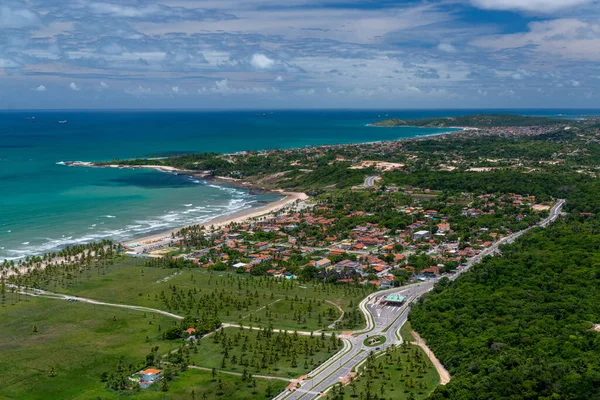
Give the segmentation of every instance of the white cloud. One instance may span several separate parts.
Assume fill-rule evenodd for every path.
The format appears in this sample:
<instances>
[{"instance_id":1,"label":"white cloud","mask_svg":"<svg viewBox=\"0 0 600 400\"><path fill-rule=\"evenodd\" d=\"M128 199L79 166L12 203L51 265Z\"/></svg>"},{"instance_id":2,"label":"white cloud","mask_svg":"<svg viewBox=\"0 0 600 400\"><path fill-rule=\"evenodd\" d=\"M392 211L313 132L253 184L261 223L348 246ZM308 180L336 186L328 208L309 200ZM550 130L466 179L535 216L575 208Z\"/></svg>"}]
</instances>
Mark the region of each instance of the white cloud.
<instances>
[{"instance_id":1,"label":"white cloud","mask_svg":"<svg viewBox=\"0 0 600 400\"><path fill-rule=\"evenodd\" d=\"M575 80L571 80L571 85L574 87L580 87L581 85L581 83L579 81Z\"/></svg>"},{"instance_id":2,"label":"white cloud","mask_svg":"<svg viewBox=\"0 0 600 400\"><path fill-rule=\"evenodd\" d=\"M152 89L148 87L144 87L140 85L136 86L138 87L129 88L125 89L125 93L137 96L146 94L150 94L152 91Z\"/></svg>"},{"instance_id":3,"label":"white cloud","mask_svg":"<svg viewBox=\"0 0 600 400\"><path fill-rule=\"evenodd\" d=\"M108 89L109 87L110 86L106 83L102 81L100 83L100 87L103 89Z\"/></svg>"},{"instance_id":4,"label":"white cloud","mask_svg":"<svg viewBox=\"0 0 600 400\"><path fill-rule=\"evenodd\" d=\"M44 85L40 85L35 88L31 90L33 90L39 92L45 92L47 90L45 86Z\"/></svg>"},{"instance_id":5,"label":"white cloud","mask_svg":"<svg viewBox=\"0 0 600 400\"><path fill-rule=\"evenodd\" d=\"M311 96L315 94L316 93L315 89L311 88L309 89L300 89L295 91L296 94L298 95L307 96Z\"/></svg>"},{"instance_id":6,"label":"white cloud","mask_svg":"<svg viewBox=\"0 0 600 400\"><path fill-rule=\"evenodd\" d=\"M281 77L280 75L276 77L275 81L280 82L284 81L284 78L283 80L282 75Z\"/></svg>"},{"instance_id":7,"label":"white cloud","mask_svg":"<svg viewBox=\"0 0 600 400\"><path fill-rule=\"evenodd\" d=\"M577 60L600 61L600 23L593 23L571 18L531 22L528 26L529 32L488 36L474 40L471 44L478 47L495 51L511 49L519 49L527 47L530 51L528 58L535 52L561 56L568 59Z\"/></svg>"},{"instance_id":8,"label":"white cloud","mask_svg":"<svg viewBox=\"0 0 600 400\"><path fill-rule=\"evenodd\" d=\"M0 68L16 68L20 66L20 64L10 59L6 59L0 58Z\"/></svg>"},{"instance_id":9,"label":"white cloud","mask_svg":"<svg viewBox=\"0 0 600 400\"><path fill-rule=\"evenodd\" d=\"M203 87L197 90L197 93L202 94L212 93L221 94L253 94L266 93L270 92L274 93L278 92L276 88L257 87L259 86L243 87L231 86L228 79L223 79L215 82L214 86L210 87Z\"/></svg>"},{"instance_id":10,"label":"white cloud","mask_svg":"<svg viewBox=\"0 0 600 400\"><path fill-rule=\"evenodd\" d=\"M5 4L0 6L0 29L5 28L22 28L40 24L40 20L37 13L22 7L11 7Z\"/></svg>"},{"instance_id":11,"label":"white cloud","mask_svg":"<svg viewBox=\"0 0 600 400\"><path fill-rule=\"evenodd\" d=\"M441 43L437 46L438 50L449 53L456 53L457 51L457 50L452 44L448 43Z\"/></svg>"},{"instance_id":12,"label":"white cloud","mask_svg":"<svg viewBox=\"0 0 600 400\"><path fill-rule=\"evenodd\" d=\"M79 87L73 82L71 82L69 86L71 89L71 90L75 91L79 91L81 90L80 87Z\"/></svg>"},{"instance_id":13,"label":"white cloud","mask_svg":"<svg viewBox=\"0 0 600 400\"><path fill-rule=\"evenodd\" d=\"M272 67L275 63L276 62L272 59L263 54L257 53L252 56L251 63L252 66L258 69L268 69Z\"/></svg>"},{"instance_id":14,"label":"white cloud","mask_svg":"<svg viewBox=\"0 0 600 400\"><path fill-rule=\"evenodd\" d=\"M574 8L580 5L593 2L591 0L471 0L471 3L479 8L495 10L507 10L522 11L534 13L550 13L569 8Z\"/></svg>"},{"instance_id":15,"label":"white cloud","mask_svg":"<svg viewBox=\"0 0 600 400\"><path fill-rule=\"evenodd\" d=\"M191 21L179 21L163 23L143 22L134 24L134 28L148 35L157 35L175 32L198 33L202 34L209 33L232 32L248 34L256 34L267 37L273 35L291 40L300 39L327 39L355 43L379 43L386 35L398 32L409 32L419 28L427 29L427 34L431 33L433 24L451 20L451 15L430 4L422 5L401 5L379 9L370 9L346 7L286 7L290 2L282 2L271 9L259 9L248 10L238 1L230 12L239 17L219 20Z\"/></svg>"},{"instance_id":16,"label":"white cloud","mask_svg":"<svg viewBox=\"0 0 600 400\"><path fill-rule=\"evenodd\" d=\"M89 5L91 11L100 14L105 14L117 17L121 17L132 18L148 16L159 12L160 8L155 5L151 5L143 7L138 7L124 6L116 4L103 2L96 2Z\"/></svg>"},{"instance_id":17,"label":"white cloud","mask_svg":"<svg viewBox=\"0 0 600 400\"><path fill-rule=\"evenodd\" d=\"M171 89L173 93L178 93L180 92L180 88L177 86L173 86Z\"/></svg>"},{"instance_id":18,"label":"white cloud","mask_svg":"<svg viewBox=\"0 0 600 400\"><path fill-rule=\"evenodd\" d=\"M223 93L227 93L232 91L233 89L229 87L228 81L229 80L225 79L223 80L222 80L215 82L215 91Z\"/></svg>"}]
</instances>

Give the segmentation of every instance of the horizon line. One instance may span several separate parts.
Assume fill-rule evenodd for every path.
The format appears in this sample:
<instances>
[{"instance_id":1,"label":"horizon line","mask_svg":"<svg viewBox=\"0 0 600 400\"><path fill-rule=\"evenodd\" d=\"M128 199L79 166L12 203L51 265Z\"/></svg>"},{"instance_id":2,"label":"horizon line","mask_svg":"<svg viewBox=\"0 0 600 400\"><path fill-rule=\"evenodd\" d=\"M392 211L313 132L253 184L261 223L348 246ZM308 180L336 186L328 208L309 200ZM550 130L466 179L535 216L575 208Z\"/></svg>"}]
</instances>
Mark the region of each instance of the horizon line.
<instances>
[{"instance_id":1,"label":"horizon line","mask_svg":"<svg viewBox=\"0 0 600 400\"><path fill-rule=\"evenodd\" d=\"M502 110L506 111L529 110L556 110L571 111L575 110L588 111L600 111L600 107L596 108L566 107L543 107L539 108L531 107L485 107L481 108L475 107L445 108L356 108L353 107L349 108L63 108L43 108L21 109L17 108L13 109L0 109L0 113L17 112L71 112L94 111L98 112L107 111L151 111L182 111L205 112L232 111L262 112L285 111L452 111L475 110Z\"/></svg>"}]
</instances>

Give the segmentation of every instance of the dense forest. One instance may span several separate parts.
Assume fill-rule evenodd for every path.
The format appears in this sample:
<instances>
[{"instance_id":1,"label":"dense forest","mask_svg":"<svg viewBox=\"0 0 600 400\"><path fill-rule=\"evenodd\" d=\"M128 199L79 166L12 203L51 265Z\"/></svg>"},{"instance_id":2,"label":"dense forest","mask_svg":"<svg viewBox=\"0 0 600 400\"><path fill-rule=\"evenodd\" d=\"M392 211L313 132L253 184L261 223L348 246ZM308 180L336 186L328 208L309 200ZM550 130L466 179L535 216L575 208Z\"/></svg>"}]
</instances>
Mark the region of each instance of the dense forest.
<instances>
[{"instance_id":1,"label":"dense forest","mask_svg":"<svg viewBox=\"0 0 600 400\"><path fill-rule=\"evenodd\" d=\"M453 379L447 386L438 388L432 396L432 400L449 399L576 399L587 400L600 398L600 333L591 328L600 321L600 218L572 216L545 229L539 229L527 235L514 244L504 247L502 256L487 259L455 282L444 280L439 283L432 294L424 298L415 306L410 315L411 324L428 342L432 349L453 375Z\"/></svg>"},{"instance_id":2,"label":"dense forest","mask_svg":"<svg viewBox=\"0 0 600 400\"><path fill-rule=\"evenodd\" d=\"M409 186L454 192L470 192L476 194L494 193L498 192L528 194L537 196L541 200L547 200L553 198L567 197L572 192L590 185L593 179L583 175L569 174L527 173L511 170L499 170L484 172L460 172L456 171L450 172L422 172L409 174L401 172L393 172L385 174L385 184L392 185Z\"/></svg>"}]
</instances>

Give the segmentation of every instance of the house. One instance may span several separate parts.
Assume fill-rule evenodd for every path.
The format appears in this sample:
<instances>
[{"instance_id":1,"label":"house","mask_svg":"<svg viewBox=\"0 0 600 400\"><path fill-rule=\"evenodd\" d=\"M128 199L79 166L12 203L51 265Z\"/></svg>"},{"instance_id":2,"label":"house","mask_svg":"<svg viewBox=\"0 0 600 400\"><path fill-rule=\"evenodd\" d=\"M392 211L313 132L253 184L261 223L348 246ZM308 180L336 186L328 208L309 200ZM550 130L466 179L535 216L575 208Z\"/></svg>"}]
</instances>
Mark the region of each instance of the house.
<instances>
[{"instance_id":1,"label":"house","mask_svg":"<svg viewBox=\"0 0 600 400\"><path fill-rule=\"evenodd\" d=\"M160 378L161 374L162 371L157 369L149 368L147 369L139 372L139 384L141 388L147 388Z\"/></svg>"},{"instance_id":2,"label":"house","mask_svg":"<svg viewBox=\"0 0 600 400\"><path fill-rule=\"evenodd\" d=\"M344 260L335 264L335 269L337 272L341 272L345 270L352 270L356 271L360 269L361 268L361 264L357 262L349 260Z\"/></svg>"},{"instance_id":3,"label":"house","mask_svg":"<svg viewBox=\"0 0 600 400\"><path fill-rule=\"evenodd\" d=\"M429 239L430 235L429 231L423 230L413 233L412 237L413 239L414 240L420 240Z\"/></svg>"},{"instance_id":4,"label":"house","mask_svg":"<svg viewBox=\"0 0 600 400\"><path fill-rule=\"evenodd\" d=\"M246 265L248 264L241 262L239 262L235 264L234 263L233 268L240 268L248 266Z\"/></svg>"},{"instance_id":5,"label":"house","mask_svg":"<svg viewBox=\"0 0 600 400\"><path fill-rule=\"evenodd\" d=\"M331 265L331 261L329 259L325 258L315 262L315 266L318 268L325 268L330 266Z\"/></svg>"},{"instance_id":6,"label":"house","mask_svg":"<svg viewBox=\"0 0 600 400\"><path fill-rule=\"evenodd\" d=\"M259 250L263 250L269 247L269 243L267 242L260 242L254 245L255 250L256 249Z\"/></svg>"},{"instance_id":7,"label":"house","mask_svg":"<svg viewBox=\"0 0 600 400\"><path fill-rule=\"evenodd\" d=\"M437 224L438 231L441 232L448 232L450 229L450 224L448 223L439 223L441 224Z\"/></svg>"},{"instance_id":8,"label":"house","mask_svg":"<svg viewBox=\"0 0 600 400\"><path fill-rule=\"evenodd\" d=\"M192 334L196 333L196 329L192 327L188 328L185 332L189 335L193 335Z\"/></svg>"},{"instance_id":9,"label":"house","mask_svg":"<svg viewBox=\"0 0 600 400\"><path fill-rule=\"evenodd\" d=\"M426 277L434 277L439 275L440 273L440 267L438 266L432 266L432 267L421 270L421 274Z\"/></svg>"}]
</instances>

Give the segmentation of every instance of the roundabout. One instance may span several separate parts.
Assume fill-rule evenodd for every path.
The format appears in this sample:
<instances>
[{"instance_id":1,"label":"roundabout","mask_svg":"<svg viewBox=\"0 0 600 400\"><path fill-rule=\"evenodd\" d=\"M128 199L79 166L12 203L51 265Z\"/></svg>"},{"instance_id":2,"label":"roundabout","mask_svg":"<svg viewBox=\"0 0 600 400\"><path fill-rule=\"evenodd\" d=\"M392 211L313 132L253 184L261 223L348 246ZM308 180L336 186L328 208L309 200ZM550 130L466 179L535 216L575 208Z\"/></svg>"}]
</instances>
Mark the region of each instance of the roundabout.
<instances>
[{"instance_id":1,"label":"roundabout","mask_svg":"<svg viewBox=\"0 0 600 400\"><path fill-rule=\"evenodd\" d=\"M381 335L377 335L369 337L368 337L364 339L363 344L364 346L371 347L376 347L385 344L386 340L387 340L385 336Z\"/></svg>"}]
</instances>

